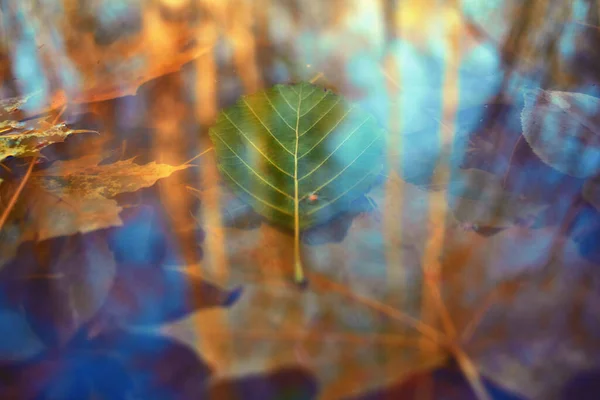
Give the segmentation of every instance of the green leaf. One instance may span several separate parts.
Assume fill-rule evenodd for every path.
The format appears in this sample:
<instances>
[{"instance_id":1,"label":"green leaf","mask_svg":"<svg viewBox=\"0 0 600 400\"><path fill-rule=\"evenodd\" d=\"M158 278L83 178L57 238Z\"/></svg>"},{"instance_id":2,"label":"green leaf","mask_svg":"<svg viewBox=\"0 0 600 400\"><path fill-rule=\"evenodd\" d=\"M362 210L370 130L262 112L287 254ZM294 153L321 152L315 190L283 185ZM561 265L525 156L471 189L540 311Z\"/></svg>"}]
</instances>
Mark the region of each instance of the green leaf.
<instances>
[{"instance_id":1,"label":"green leaf","mask_svg":"<svg viewBox=\"0 0 600 400\"><path fill-rule=\"evenodd\" d=\"M524 92L525 103L521 116L523 135L537 156L548 165L565 174L580 178L586 178L600 173L600 99L584 94L535 89Z\"/></svg>"},{"instance_id":2,"label":"green leaf","mask_svg":"<svg viewBox=\"0 0 600 400\"><path fill-rule=\"evenodd\" d=\"M482 227L505 228L513 225L520 220L526 220L540 212L545 206L533 202L505 190L502 185L502 179L485 171L475 169L453 170L453 175L448 185L448 203L456 219L464 223L468 223Z\"/></svg>"},{"instance_id":3,"label":"green leaf","mask_svg":"<svg viewBox=\"0 0 600 400\"><path fill-rule=\"evenodd\" d=\"M323 222L348 209L352 201L367 192L381 170L384 133L373 116L349 103L340 96L309 83L302 83L294 85L277 85L268 90L242 98L233 106L221 112L215 124L210 130L210 136L214 144L221 173L236 194L262 215L275 224L294 230L296 242L296 280L303 280L299 254L299 232Z\"/></svg>"}]
</instances>

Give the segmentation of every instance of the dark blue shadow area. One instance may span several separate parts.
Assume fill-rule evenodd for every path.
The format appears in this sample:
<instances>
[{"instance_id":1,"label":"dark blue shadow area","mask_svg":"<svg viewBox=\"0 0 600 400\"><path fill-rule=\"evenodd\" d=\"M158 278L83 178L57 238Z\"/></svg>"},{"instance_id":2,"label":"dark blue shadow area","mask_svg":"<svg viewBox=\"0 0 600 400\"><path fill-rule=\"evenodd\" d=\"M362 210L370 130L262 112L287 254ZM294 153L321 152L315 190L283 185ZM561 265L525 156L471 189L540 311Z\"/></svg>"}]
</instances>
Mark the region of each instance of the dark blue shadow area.
<instances>
[{"instance_id":1,"label":"dark blue shadow area","mask_svg":"<svg viewBox=\"0 0 600 400\"><path fill-rule=\"evenodd\" d=\"M25 363L4 367L1 372L5 379L5 386L0 389L0 396L4 393L3 398L9 394L19 393L23 399L31 398L36 400L91 399L93 394L102 399L115 399L138 398L162 400L205 398L205 382L211 373L211 369L187 347L172 340L163 337L114 331L110 333L105 333L91 339L78 337L65 349L59 352L47 352Z\"/></svg>"},{"instance_id":2,"label":"dark blue shadow area","mask_svg":"<svg viewBox=\"0 0 600 400\"><path fill-rule=\"evenodd\" d=\"M582 372L574 376L566 385L562 393L562 399L567 400L573 399L582 400L596 400L600 398L600 368Z\"/></svg>"},{"instance_id":3,"label":"dark blue shadow area","mask_svg":"<svg viewBox=\"0 0 600 400\"><path fill-rule=\"evenodd\" d=\"M313 376L301 368L286 368L259 375L254 375L210 384L208 380L212 374L212 369L188 347L165 337L115 331L88 338L84 335L74 339L68 347L59 353L47 352L25 363L0 365L0 399L41 400L99 399L196 400L208 399L231 400L302 400L316 398L318 387Z\"/></svg>"},{"instance_id":4,"label":"dark blue shadow area","mask_svg":"<svg viewBox=\"0 0 600 400\"><path fill-rule=\"evenodd\" d=\"M408 399L420 399L419 394L428 393L428 399L435 400L477 400L477 396L473 392L468 382L460 370L453 366L449 367L441 368L435 370L414 375L398 384L366 394L354 397L350 400L385 400ZM485 388L493 400L524 400L523 398L502 389L489 381L484 379Z\"/></svg>"},{"instance_id":5,"label":"dark blue shadow area","mask_svg":"<svg viewBox=\"0 0 600 400\"><path fill-rule=\"evenodd\" d=\"M213 386L210 391L209 399L244 400L305 400L316 399L318 394L318 386L315 378L307 371L301 368L291 367L287 367L264 374L251 375L234 380L221 381Z\"/></svg>"}]
</instances>

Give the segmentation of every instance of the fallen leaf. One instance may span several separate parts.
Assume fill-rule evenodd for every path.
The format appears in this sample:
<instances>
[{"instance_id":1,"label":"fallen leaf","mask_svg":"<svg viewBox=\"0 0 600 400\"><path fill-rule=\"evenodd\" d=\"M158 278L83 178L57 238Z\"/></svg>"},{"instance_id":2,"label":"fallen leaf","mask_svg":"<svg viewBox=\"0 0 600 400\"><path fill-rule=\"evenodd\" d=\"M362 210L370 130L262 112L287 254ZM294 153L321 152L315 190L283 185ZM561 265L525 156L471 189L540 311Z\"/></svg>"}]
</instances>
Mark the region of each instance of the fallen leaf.
<instances>
[{"instance_id":1,"label":"fallen leaf","mask_svg":"<svg viewBox=\"0 0 600 400\"><path fill-rule=\"evenodd\" d=\"M85 130L72 130L62 123L52 125L40 123L34 125L12 121L4 121L0 123L0 162L9 157L24 157L33 156L39 154L40 150L54 143L62 142L69 136L76 133L89 132Z\"/></svg>"},{"instance_id":2,"label":"fallen leaf","mask_svg":"<svg viewBox=\"0 0 600 400\"><path fill-rule=\"evenodd\" d=\"M386 244L381 220L368 213L364 218L356 218L342 242L305 246L305 261L310 272L308 287L301 289L291 283L287 277L292 258L290 250L293 239L272 225L263 224L257 229L227 229L225 238L229 264L227 281L217 281L221 286L244 284L244 294L237 303L226 312L218 309L199 312L185 319L163 326L162 332L185 342L207 357L220 379L235 379L293 365L301 366L315 375L320 391L317 398L336 399L390 384L409 373L437 365L447 358L445 354L419 349L419 334L408 328L404 322L392 317L381 309L391 302L390 308L399 307L409 315L418 315L422 276L420 265L420 249L408 243L401 243L404 264L393 271L386 270L385 259L390 245ZM410 203L419 211L426 193L413 187L411 192L419 197ZM377 187L372 194L376 202L381 203L382 189ZM421 211L409 212L416 220L427 217ZM199 338L195 328L200 322L206 327ZM361 296L370 300L356 299ZM417 229L410 233L419 234Z\"/></svg>"},{"instance_id":3,"label":"fallen leaf","mask_svg":"<svg viewBox=\"0 0 600 400\"><path fill-rule=\"evenodd\" d=\"M285 279L291 259L292 239L266 223L254 230L226 229L225 240L229 263L225 280L218 282L222 285L245 285L244 296L229 310L207 310L163 327L162 332L183 341L205 355L221 379L229 379L267 371L288 365L301 365L315 375L320 389L319 398L336 399L378 390L406 379L412 374L442 366L449 355L448 348L436 347L430 331L419 323L424 295L429 291L428 277L423 273L422 264L430 234L429 213L438 208L448 209L443 200L433 202L430 193L404 182L402 198L395 202L383 202L387 185L375 188L370 194L377 203L388 205L382 212L387 221L396 221L401 228L399 241L388 241L386 226L373 215L355 219L344 242L305 247L305 260L310 271L308 288L300 290ZM444 303L458 332L458 345L468 356L484 378L524 397L551 398L571 374L590 366L598 356L593 344L596 338L593 309L593 288L586 288L595 267L579 257L577 247L570 239L558 237L557 228L531 229L512 225L491 238L485 238L465 229L449 213L441 262L439 282ZM398 252L399 265L388 265L389 252ZM535 378L538 374L551 377L552 384ZM196 326L202 323L206 327L199 338ZM435 332L442 332L439 323L434 323Z\"/></svg>"},{"instance_id":4,"label":"fallen leaf","mask_svg":"<svg viewBox=\"0 0 600 400\"><path fill-rule=\"evenodd\" d=\"M565 174L580 178L586 178L600 173L600 113L600 99L581 93L577 93L531 89L524 92L525 103L521 116L523 135L537 156L550 166Z\"/></svg>"},{"instance_id":5,"label":"fallen leaf","mask_svg":"<svg viewBox=\"0 0 600 400\"><path fill-rule=\"evenodd\" d=\"M461 371L455 366L446 366L422 373L413 375L408 378L388 387L372 392L357 396L353 396L350 400L380 400L403 399L418 399L423 398L453 400L479 400L473 392L468 382ZM522 398L503 390L487 380L485 384L493 399L512 400L518 400Z\"/></svg>"},{"instance_id":6,"label":"fallen leaf","mask_svg":"<svg viewBox=\"0 0 600 400\"><path fill-rule=\"evenodd\" d=\"M43 92L40 100L29 108L27 112L37 112L60 107L67 103L72 104L102 101L135 93L140 85L160 76L177 71L185 64L211 51L215 38L215 24L201 13L205 5L193 1L182 5L174 18L169 5L159 1L155 2L128 1L118 7L100 0L94 0L79 4L61 1L59 8L54 4L42 4L34 9L18 2L6 8L6 17L12 21L7 27L9 34L22 39L8 42L8 51L13 54L22 50L23 46L33 46L28 55L31 64L27 70L21 69L16 75L18 85L26 89L41 81L38 86L54 88ZM38 26L34 39L30 33L29 23ZM40 74L33 79L31 75L36 73Z\"/></svg>"},{"instance_id":7,"label":"fallen leaf","mask_svg":"<svg viewBox=\"0 0 600 400\"><path fill-rule=\"evenodd\" d=\"M300 231L329 220L336 215L349 209L351 203L370 189L383 167L380 157L383 150L384 133L373 116L350 104L340 96L307 82L295 85L278 85L266 91L244 97L233 106L221 112L216 122L209 131L217 156L220 171L235 193L269 221L294 231L295 243L295 278L297 282L304 282L299 249Z\"/></svg>"},{"instance_id":8,"label":"fallen leaf","mask_svg":"<svg viewBox=\"0 0 600 400\"><path fill-rule=\"evenodd\" d=\"M591 313L597 298L593 275L596 267L580 257L576 243L560 235L558 228L529 229L521 227L512 227L491 238L483 238L469 232L460 235L455 232L447 237L443 258L442 287L445 293L444 301L461 335L462 345L484 377L527 398L559 399L560 390L573 373L592 367L598 357L596 317Z\"/></svg>"},{"instance_id":9,"label":"fallen leaf","mask_svg":"<svg viewBox=\"0 0 600 400\"><path fill-rule=\"evenodd\" d=\"M12 118L27 105L29 101L35 100L41 96L41 91L37 91L26 95L0 99L0 118L8 120ZM0 127L1 127L3 122L15 123L15 121L4 121L0 123ZM3 130L0 128L0 133Z\"/></svg>"},{"instance_id":10,"label":"fallen leaf","mask_svg":"<svg viewBox=\"0 0 600 400\"><path fill-rule=\"evenodd\" d=\"M201 276L188 273L182 270L168 269L156 266L134 267L120 264L114 282L107 297L106 302L95 317L94 326L90 329L95 331L99 330L114 329L118 327L128 327L158 325L180 319L198 310L219 307L227 307L233 305L238 299L242 292L240 288L229 291L223 289L205 280Z\"/></svg>"},{"instance_id":11,"label":"fallen leaf","mask_svg":"<svg viewBox=\"0 0 600 400\"><path fill-rule=\"evenodd\" d=\"M13 256L20 243L30 240L42 240L79 233L85 233L123 224L118 214L122 209L112 197L125 192L133 192L145 187L151 186L159 179L166 178L175 172L189 167L189 165L173 166L152 162L145 165L134 164L132 160L119 161L109 165L98 165L103 157L98 155L90 155L75 160L54 162L51 167L32 173L28 183L10 217L0 233L0 242L2 258L0 264L1 266Z\"/></svg>"},{"instance_id":12,"label":"fallen leaf","mask_svg":"<svg viewBox=\"0 0 600 400\"><path fill-rule=\"evenodd\" d=\"M502 178L481 170L473 169L458 169L453 171L453 175L447 185L448 202L455 218L461 222L470 224L476 227L497 228L505 228L533 218L547 206L521 197L504 189Z\"/></svg>"}]
</instances>

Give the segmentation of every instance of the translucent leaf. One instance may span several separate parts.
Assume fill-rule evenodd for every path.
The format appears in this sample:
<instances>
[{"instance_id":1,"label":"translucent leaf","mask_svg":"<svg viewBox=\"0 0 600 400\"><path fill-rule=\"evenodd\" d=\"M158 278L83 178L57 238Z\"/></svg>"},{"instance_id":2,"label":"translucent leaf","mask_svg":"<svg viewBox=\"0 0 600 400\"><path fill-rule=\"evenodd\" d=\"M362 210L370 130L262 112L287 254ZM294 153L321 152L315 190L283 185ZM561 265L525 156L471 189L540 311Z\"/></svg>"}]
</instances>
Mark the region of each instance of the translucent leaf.
<instances>
[{"instance_id":1,"label":"translucent leaf","mask_svg":"<svg viewBox=\"0 0 600 400\"><path fill-rule=\"evenodd\" d=\"M24 256L19 258L6 269L16 275L17 290L23 295L22 307L30 325L37 335L46 345L60 347L66 344L82 325L89 321L103 304L112 285L115 272L115 263L105 239L99 235L74 236L62 241L50 241L37 244L31 247L31 251L20 253Z\"/></svg>"},{"instance_id":2,"label":"translucent leaf","mask_svg":"<svg viewBox=\"0 0 600 400\"><path fill-rule=\"evenodd\" d=\"M563 173L580 178L585 178L600 173L600 99L580 93L573 93L535 89L524 92L525 103L521 116L523 135L537 156L550 166Z\"/></svg>"},{"instance_id":3,"label":"translucent leaf","mask_svg":"<svg viewBox=\"0 0 600 400\"><path fill-rule=\"evenodd\" d=\"M243 98L232 107L222 112L210 132L218 156L219 168L236 193L250 204L256 211L275 223L292 229L295 224L295 212L298 214L300 228L304 229L326 220L348 208L350 202L368 190L382 168L381 157L383 142L383 132L373 117L351 105L338 95L307 83L292 86L278 85L269 90Z\"/></svg>"},{"instance_id":4,"label":"translucent leaf","mask_svg":"<svg viewBox=\"0 0 600 400\"><path fill-rule=\"evenodd\" d=\"M448 185L448 201L455 218L461 222L484 227L491 227L498 228L511 226L518 222L529 219L542 210L545 206L520 197L503 189L501 178L487 172L476 169L466 169L464 170L456 170Z\"/></svg>"},{"instance_id":5,"label":"translucent leaf","mask_svg":"<svg viewBox=\"0 0 600 400\"><path fill-rule=\"evenodd\" d=\"M374 117L350 104L340 96L309 83L301 83L294 85L277 85L266 91L244 97L233 106L221 112L210 133L218 158L219 169L236 194L250 205L257 212L276 224L294 230L296 242L295 248L296 280L303 280L299 258L299 232L326 221L351 207L351 203L371 188L382 169L381 155L385 136Z\"/></svg>"},{"instance_id":6,"label":"translucent leaf","mask_svg":"<svg viewBox=\"0 0 600 400\"><path fill-rule=\"evenodd\" d=\"M210 21L201 18L200 7L196 2L175 7L175 14L160 2L131 1L119 2L99 0L72 3L64 2L43 2L32 8L21 2L6 10L7 32L10 36L18 39L7 41L7 51L11 54L16 54L14 63L21 59L26 62L27 68L15 68L17 83L27 91L45 88L39 101L26 106L28 112L33 112L56 108L66 104L96 102L134 94L142 84L160 76L177 71L185 64L210 51L215 37L210 31L215 27ZM30 26L36 26L35 32ZM43 62L52 59L51 63Z\"/></svg>"},{"instance_id":7,"label":"translucent leaf","mask_svg":"<svg viewBox=\"0 0 600 400\"><path fill-rule=\"evenodd\" d=\"M174 166L152 162L145 165L134 164L132 160L119 161L108 165L97 165L103 157L92 155L73 160L56 162L49 168L33 173L21 197L22 201L18 202L5 225L0 232L0 267L13 256L20 243L29 240L42 240L79 233L84 233L115 226L120 226L122 222L119 216L121 209L112 197L124 192L133 192L145 187L151 186L159 179L170 176L173 172L187 168L187 165ZM1 187L9 192L14 185L5 184Z\"/></svg>"}]
</instances>

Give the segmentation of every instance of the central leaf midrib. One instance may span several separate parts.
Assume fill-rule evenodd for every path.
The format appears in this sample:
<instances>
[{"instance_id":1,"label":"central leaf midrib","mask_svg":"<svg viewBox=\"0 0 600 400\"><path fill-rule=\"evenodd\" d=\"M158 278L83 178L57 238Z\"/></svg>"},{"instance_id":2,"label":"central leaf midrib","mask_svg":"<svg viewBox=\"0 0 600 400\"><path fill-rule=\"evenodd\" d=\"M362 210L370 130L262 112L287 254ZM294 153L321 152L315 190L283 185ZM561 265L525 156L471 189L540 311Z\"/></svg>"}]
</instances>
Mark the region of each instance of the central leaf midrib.
<instances>
[{"instance_id":1,"label":"central leaf midrib","mask_svg":"<svg viewBox=\"0 0 600 400\"><path fill-rule=\"evenodd\" d=\"M300 139L299 132L300 112L302 100L302 95L303 87L300 87L300 93L298 93L298 105L296 111L296 121L295 134L296 140L295 140L294 163L294 208L295 230L296 235L300 234L298 231L300 226L299 215L299 191L298 168L298 159L299 141ZM286 98L284 97L282 92L282 97Z\"/></svg>"},{"instance_id":2,"label":"central leaf midrib","mask_svg":"<svg viewBox=\"0 0 600 400\"><path fill-rule=\"evenodd\" d=\"M299 204L299 192L298 169L298 156L299 142L300 138L299 133L300 113L302 100L302 94L304 86L300 86L300 91L298 95L298 103L296 111L296 125L295 134L296 138L295 142L294 161L294 261L295 259L294 268L294 274L296 282L300 283L304 281L304 274L301 261L300 246L300 227ZM285 97L282 92L282 96Z\"/></svg>"}]
</instances>

